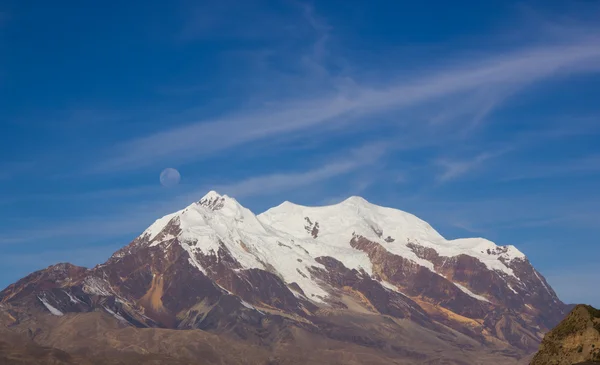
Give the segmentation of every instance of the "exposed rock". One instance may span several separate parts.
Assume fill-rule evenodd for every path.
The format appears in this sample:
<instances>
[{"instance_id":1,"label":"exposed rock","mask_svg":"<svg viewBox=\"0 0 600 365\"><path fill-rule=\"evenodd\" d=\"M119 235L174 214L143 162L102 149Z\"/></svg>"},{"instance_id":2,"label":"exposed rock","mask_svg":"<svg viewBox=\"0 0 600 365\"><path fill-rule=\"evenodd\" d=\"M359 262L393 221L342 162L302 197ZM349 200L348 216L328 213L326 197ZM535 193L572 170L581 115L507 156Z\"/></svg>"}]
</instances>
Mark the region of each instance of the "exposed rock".
<instances>
[{"instance_id":1,"label":"exposed rock","mask_svg":"<svg viewBox=\"0 0 600 365\"><path fill-rule=\"evenodd\" d=\"M600 311L590 306L584 305L578 305L569 313L570 314L545 336L541 344L538 352L533 359L530 365L567 365L583 363L600 363Z\"/></svg>"},{"instance_id":2,"label":"exposed rock","mask_svg":"<svg viewBox=\"0 0 600 365\"><path fill-rule=\"evenodd\" d=\"M305 218L307 225L305 225L305 229L313 238L317 238L319 233L319 223L317 222L312 222L309 217L305 217Z\"/></svg>"}]
</instances>

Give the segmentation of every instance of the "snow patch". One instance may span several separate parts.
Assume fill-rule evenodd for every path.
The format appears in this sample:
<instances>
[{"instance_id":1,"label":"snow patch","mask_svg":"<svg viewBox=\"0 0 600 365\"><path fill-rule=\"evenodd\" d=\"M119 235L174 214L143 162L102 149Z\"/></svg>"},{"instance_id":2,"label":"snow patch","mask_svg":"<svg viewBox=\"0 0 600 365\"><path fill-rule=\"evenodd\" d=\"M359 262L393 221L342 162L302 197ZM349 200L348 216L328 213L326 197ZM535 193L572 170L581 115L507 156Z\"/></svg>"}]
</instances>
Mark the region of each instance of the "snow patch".
<instances>
[{"instance_id":1,"label":"snow patch","mask_svg":"<svg viewBox=\"0 0 600 365\"><path fill-rule=\"evenodd\" d=\"M112 291L108 283L102 279L93 276L89 276L84 279L83 284L83 290L86 294L102 296L109 296L113 295Z\"/></svg>"},{"instance_id":2,"label":"snow patch","mask_svg":"<svg viewBox=\"0 0 600 365\"><path fill-rule=\"evenodd\" d=\"M550 290L546 284L544 282L537 272L537 270L533 269L533 271L535 275L539 281L543 286L547 292L551 295L552 295L551 291Z\"/></svg>"},{"instance_id":3,"label":"snow patch","mask_svg":"<svg viewBox=\"0 0 600 365\"><path fill-rule=\"evenodd\" d=\"M243 300L241 300L241 304L245 307L249 309L255 309L252 305L248 303Z\"/></svg>"},{"instance_id":4,"label":"snow patch","mask_svg":"<svg viewBox=\"0 0 600 365\"><path fill-rule=\"evenodd\" d=\"M480 295L478 295L474 293L467 288L457 283L455 283L453 284L457 287L462 291L473 298L477 299L478 300L490 303L490 301L484 297Z\"/></svg>"},{"instance_id":5,"label":"snow patch","mask_svg":"<svg viewBox=\"0 0 600 365\"><path fill-rule=\"evenodd\" d=\"M218 284L215 281L215 283L217 286L228 294L231 295L235 295L229 291L222 286Z\"/></svg>"},{"instance_id":6,"label":"snow patch","mask_svg":"<svg viewBox=\"0 0 600 365\"><path fill-rule=\"evenodd\" d=\"M72 303L76 304L79 303L86 304L81 301L81 300L76 297L72 295L68 292L64 290L63 291L69 298L71 302Z\"/></svg>"},{"instance_id":7,"label":"snow patch","mask_svg":"<svg viewBox=\"0 0 600 365\"><path fill-rule=\"evenodd\" d=\"M110 314L113 315L116 319L125 323L129 324L129 322L123 317L119 314L113 311L109 308L105 306L102 307Z\"/></svg>"},{"instance_id":8,"label":"snow patch","mask_svg":"<svg viewBox=\"0 0 600 365\"><path fill-rule=\"evenodd\" d=\"M56 316L63 316L64 314L59 310L54 307L47 302L46 298L42 298L38 297L38 298L44 306L48 309L50 313Z\"/></svg>"},{"instance_id":9,"label":"snow patch","mask_svg":"<svg viewBox=\"0 0 600 365\"><path fill-rule=\"evenodd\" d=\"M259 310L252 305L248 303L241 299L240 300L241 304L245 307L249 309L253 310L261 314L261 315L265 315L265 313Z\"/></svg>"},{"instance_id":10,"label":"snow patch","mask_svg":"<svg viewBox=\"0 0 600 365\"><path fill-rule=\"evenodd\" d=\"M395 285L392 284L384 280L381 280L380 283L383 287L392 291L400 293Z\"/></svg>"},{"instance_id":11,"label":"snow patch","mask_svg":"<svg viewBox=\"0 0 600 365\"><path fill-rule=\"evenodd\" d=\"M396 286L384 280L381 280L380 282L383 287L389 290L393 291L402 295L406 297L408 297L405 293L401 292ZM411 308L413 307L411 306L410 306Z\"/></svg>"},{"instance_id":12,"label":"snow patch","mask_svg":"<svg viewBox=\"0 0 600 365\"><path fill-rule=\"evenodd\" d=\"M151 244L150 243L150 247L152 247L156 246L173 239L177 237L171 234L167 234L159 240L153 240Z\"/></svg>"}]
</instances>

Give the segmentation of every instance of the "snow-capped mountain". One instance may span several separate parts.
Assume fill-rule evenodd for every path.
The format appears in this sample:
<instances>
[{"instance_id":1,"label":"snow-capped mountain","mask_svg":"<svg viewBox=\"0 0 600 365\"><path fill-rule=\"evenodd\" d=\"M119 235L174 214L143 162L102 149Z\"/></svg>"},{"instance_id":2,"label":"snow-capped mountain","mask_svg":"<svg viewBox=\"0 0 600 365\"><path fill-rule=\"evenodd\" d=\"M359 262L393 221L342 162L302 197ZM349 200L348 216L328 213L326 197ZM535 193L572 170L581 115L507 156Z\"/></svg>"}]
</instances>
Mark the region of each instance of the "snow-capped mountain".
<instances>
[{"instance_id":1,"label":"snow-capped mountain","mask_svg":"<svg viewBox=\"0 0 600 365\"><path fill-rule=\"evenodd\" d=\"M353 313L374 313L398 319L406 319L428 330L451 329L483 343L501 344L526 351L534 350L546 331L560 321L569 308L561 302L540 273L535 270L522 252L513 246L501 246L482 238L447 240L426 222L409 213L372 204L359 197L352 197L339 204L321 207L307 207L286 202L257 216L232 198L212 191L198 201L179 211L160 218L127 246L118 251L105 263L89 270L63 264L34 273L0 292L0 303L16 305L25 303L56 316L71 312L104 311L123 323L140 327L195 328L214 331L232 331L242 337L279 333L290 324L312 331L322 331L316 318L329 311ZM264 317L279 318L265 326Z\"/></svg>"},{"instance_id":2,"label":"snow-capped mountain","mask_svg":"<svg viewBox=\"0 0 600 365\"><path fill-rule=\"evenodd\" d=\"M367 253L352 246L349 242L359 237L378 244L391 254L397 255L436 272L433 258L424 256L421 252L432 248L439 256L451 258L466 255L474 258L501 277L515 279L520 284L519 276L512 270L513 263L526 261L525 255L513 246L498 246L492 242L481 238L446 240L426 222L413 215L399 210L376 206L359 197L352 197L339 204L322 207L305 207L286 202L257 216L230 197L211 191L199 201L178 212L163 217L150 226L136 241L134 246L157 246L170 243L172 239L178 238L179 244L188 252L195 266L201 271L206 271L196 259L197 255L215 255L222 246L243 268L272 269L287 283L296 282L311 299L318 301L327 296L327 291L316 279L308 277L305 272L313 267L324 268L315 259L319 257L334 257L350 269L363 270L373 276L372 263ZM459 283L458 287L473 297L485 301L484 296L474 294ZM538 277L539 284L545 288L546 283Z\"/></svg>"}]
</instances>

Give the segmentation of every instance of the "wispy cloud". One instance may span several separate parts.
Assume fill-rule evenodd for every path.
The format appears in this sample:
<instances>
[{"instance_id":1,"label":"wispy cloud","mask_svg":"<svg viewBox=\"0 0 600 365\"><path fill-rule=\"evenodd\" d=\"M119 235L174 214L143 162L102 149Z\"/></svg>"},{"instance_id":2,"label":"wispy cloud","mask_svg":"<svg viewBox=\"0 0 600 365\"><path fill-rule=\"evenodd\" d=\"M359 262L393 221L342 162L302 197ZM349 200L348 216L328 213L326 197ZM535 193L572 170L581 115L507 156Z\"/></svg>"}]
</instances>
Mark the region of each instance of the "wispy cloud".
<instances>
[{"instance_id":1,"label":"wispy cloud","mask_svg":"<svg viewBox=\"0 0 600 365\"><path fill-rule=\"evenodd\" d=\"M240 197L262 195L268 195L312 184L337 176L348 173L358 168L361 164L351 161L341 161L343 162L332 163L309 171L289 173L279 173L253 177L245 180L228 185L217 186L217 190L227 193L231 195Z\"/></svg>"},{"instance_id":2,"label":"wispy cloud","mask_svg":"<svg viewBox=\"0 0 600 365\"><path fill-rule=\"evenodd\" d=\"M273 194L319 183L338 176L347 174L365 166L374 164L389 151L391 145L384 143L373 143L352 150L345 153L345 157L333 160L313 169L283 173L268 174L260 176L256 176L229 184L219 185L215 188L219 191L235 197L242 197Z\"/></svg>"},{"instance_id":3,"label":"wispy cloud","mask_svg":"<svg viewBox=\"0 0 600 365\"><path fill-rule=\"evenodd\" d=\"M443 169L442 173L438 175L437 180L442 183L461 177L478 168L485 162L491 159L502 155L508 151L508 149L499 151L482 153L470 159L464 160L452 160L445 158L438 159L435 164Z\"/></svg>"},{"instance_id":4,"label":"wispy cloud","mask_svg":"<svg viewBox=\"0 0 600 365\"><path fill-rule=\"evenodd\" d=\"M373 87L355 84L337 92L312 98L301 97L293 100L284 100L249 109L214 120L203 120L143 137L130 140L111 150L107 158L93 168L97 171L111 171L144 167L160 161L171 160L181 161L202 158L219 151L253 141L307 131L316 128L323 128L336 122L347 124L373 122L368 116L424 104L439 99L460 95L468 97L484 91L491 95L503 95L509 90L517 91L533 83L551 78L581 72L597 72L600 68L600 44L584 39L565 44L532 47L507 54L491 56L483 60L468 60L460 67L443 67L433 74L416 78L391 83L384 87ZM493 97L477 107L483 115L496 104Z\"/></svg>"}]
</instances>

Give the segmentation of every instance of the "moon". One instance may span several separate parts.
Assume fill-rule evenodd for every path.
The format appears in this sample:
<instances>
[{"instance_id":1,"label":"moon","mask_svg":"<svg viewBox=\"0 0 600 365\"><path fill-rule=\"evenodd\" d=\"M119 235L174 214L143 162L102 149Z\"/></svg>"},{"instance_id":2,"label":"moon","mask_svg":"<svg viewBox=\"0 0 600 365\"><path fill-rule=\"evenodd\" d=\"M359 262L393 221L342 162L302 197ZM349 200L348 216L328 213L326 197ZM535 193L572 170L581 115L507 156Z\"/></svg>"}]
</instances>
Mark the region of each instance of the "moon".
<instances>
[{"instance_id":1,"label":"moon","mask_svg":"<svg viewBox=\"0 0 600 365\"><path fill-rule=\"evenodd\" d=\"M166 168L161 172L160 177L160 183L165 187L172 187L178 185L180 181L181 177L180 173L176 169L172 168Z\"/></svg>"}]
</instances>

